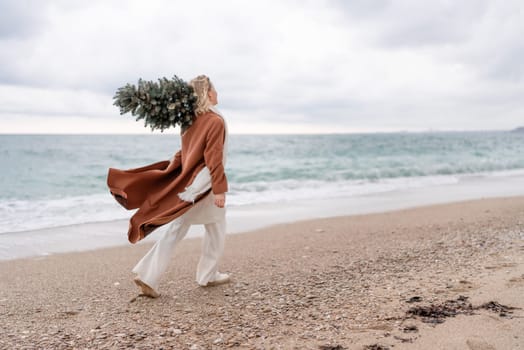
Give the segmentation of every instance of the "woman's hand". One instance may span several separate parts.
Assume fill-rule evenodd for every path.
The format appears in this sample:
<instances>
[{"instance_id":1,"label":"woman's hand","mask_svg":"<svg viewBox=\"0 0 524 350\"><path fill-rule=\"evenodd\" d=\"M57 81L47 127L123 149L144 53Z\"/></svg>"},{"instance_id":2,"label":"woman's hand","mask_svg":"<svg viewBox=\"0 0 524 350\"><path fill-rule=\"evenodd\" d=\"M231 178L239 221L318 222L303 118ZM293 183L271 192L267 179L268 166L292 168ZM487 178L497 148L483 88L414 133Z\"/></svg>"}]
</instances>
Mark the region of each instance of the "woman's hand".
<instances>
[{"instance_id":1,"label":"woman's hand","mask_svg":"<svg viewBox=\"0 0 524 350\"><path fill-rule=\"evenodd\" d=\"M222 194L215 194L214 204L219 207L222 208L225 206L225 193L220 193Z\"/></svg>"}]
</instances>

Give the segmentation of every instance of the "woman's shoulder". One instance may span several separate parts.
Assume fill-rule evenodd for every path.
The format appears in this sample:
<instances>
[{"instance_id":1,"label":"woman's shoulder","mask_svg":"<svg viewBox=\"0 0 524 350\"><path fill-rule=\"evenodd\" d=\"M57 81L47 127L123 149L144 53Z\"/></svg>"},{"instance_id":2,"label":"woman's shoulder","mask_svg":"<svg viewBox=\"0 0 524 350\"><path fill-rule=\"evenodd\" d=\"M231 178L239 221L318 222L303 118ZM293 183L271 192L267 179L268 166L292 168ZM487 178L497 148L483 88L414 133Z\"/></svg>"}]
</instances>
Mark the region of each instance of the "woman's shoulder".
<instances>
[{"instance_id":1,"label":"woman's shoulder","mask_svg":"<svg viewBox=\"0 0 524 350\"><path fill-rule=\"evenodd\" d=\"M198 117L199 118L203 121L212 125L224 125L224 121L222 117L220 115L215 112L211 110L209 110L203 114Z\"/></svg>"}]
</instances>

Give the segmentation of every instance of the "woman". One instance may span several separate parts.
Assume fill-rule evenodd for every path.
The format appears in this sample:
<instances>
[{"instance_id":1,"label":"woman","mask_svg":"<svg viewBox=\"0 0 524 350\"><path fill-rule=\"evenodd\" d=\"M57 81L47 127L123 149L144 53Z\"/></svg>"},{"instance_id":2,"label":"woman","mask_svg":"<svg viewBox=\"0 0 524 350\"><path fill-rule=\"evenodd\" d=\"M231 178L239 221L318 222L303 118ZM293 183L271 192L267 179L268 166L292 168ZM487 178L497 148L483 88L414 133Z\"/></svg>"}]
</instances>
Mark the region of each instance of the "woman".
<instances>
[{"instance_id":1,"label":"woman","mask_svg":"<svg viewBox=\"0 0 524 350\"><path fill-rule=\"evenodd\" d=\"M225 193L228 189L227 177L224 170L227 150L227 127L225 121L215 106L218 102L216 90L208 77L202 74L190 82L197 96L197 105L192 125L181 132L181 148L169 161L163 161L139 168L127 170L109 169L108 186L118 202L128 209L139 208L130 220L128 235L130 242L134 243L142 239L157 228L169 222L167 229L163 235L131 271L137 274L134 280L144 295L155 298L159 296L158 287L161 275L166 270L178 242L184 238L192 224L201 224L205 225L205 236L203 240L202 253L196 270L196 282L203 287L230 282L229 274L220 273L217 268L218 262L223 253L226 227L225 212Z\"/></svg>"}]
</instances>

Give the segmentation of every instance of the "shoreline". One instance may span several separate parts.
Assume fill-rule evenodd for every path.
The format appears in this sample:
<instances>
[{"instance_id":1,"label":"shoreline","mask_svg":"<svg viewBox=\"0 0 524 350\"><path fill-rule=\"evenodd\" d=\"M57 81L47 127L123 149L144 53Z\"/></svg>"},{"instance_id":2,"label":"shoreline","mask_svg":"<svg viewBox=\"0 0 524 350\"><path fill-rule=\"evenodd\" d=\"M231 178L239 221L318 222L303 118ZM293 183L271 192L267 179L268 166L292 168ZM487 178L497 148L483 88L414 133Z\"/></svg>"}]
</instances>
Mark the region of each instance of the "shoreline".
<instances>
[{"instance_id":1,"label":"shoreline","mask_svg":"<svg viewBox=\"0 0 524 350\"><path fill-rule=\"evenodd\" d=\"M260 191L261 197L255 197L256 193L249 190L234 190L229 197L229 209L233 211L242 211L246 208L253 208L271 205L292 205L296 203L316 201L329 201L344 202L345 198L356 198L365 203L372 196L397 197L414 192L423 192L430 198L439 190L451 193L447 201L453 201L486 196L495 196L524 195L524 180L524 169L516 169L475 173L388 178L361 181L357 180L337 181L329 184L321 182L306 181L294 188L287 188L290 184L284 185L284 191ZM108 222L127 219L132 215L134 210L125 211L106 191L63 198L34 199L36 201L14 200L0 201L0 213L4 213L3 227L0 234L14 234L75 225ZM439 198L438 202L442 202L442 193L437 193ZM426 199L422 198L423 204L432 204ZM343 215L351 214L349 210ZM514 188L513 194L510 188ZM488 191L487 187L493 189Z\"/></svg>"},{"instance_id":2,"label":"shoreline","mask_svg":"<svg viewBox=\"0 0 524 350\"><path fill-rule=\"evenodd\" d=\"M142 349L174 346L181 349L231 348L235 349L294 348L317 349L321 346L341 346L345 349L360 349L375 344L397 349L426 349L437 343L441 348L474 349L518 349L524 342L524 310L515 310L507 318L486 310L473 314L446 318L442 324L427 324L416 318L405 318L408 307L438 303L464 295L475 305L491 301L524 309L524 196L458 202L376 213L284 223L227 237L225 254L221 262L221 270L233 273L231 284L208 288L197 287L194 275L200 252L200 239L183 240L161 282L159 299L135 298L138 292L132 281L131 268L152 244L102 249L4 261L0 262L0 315L5 321L0 334L0 346L36 348L115 348L131 346ZM403 328L416 325L417 332L406 333ZM418 303L406 303L415 296L422 300Z\"/></svg>"},{"instance_id":3,"label":"shoreline","mask_svg":"<svg viewBox=\"0 0 524 350\"><path fill-rule=\"evenodd\" d=\"M520 173L513 176L473 177L455 184L446 184L345 197L324 199L298 200L275 203L266 203L227 207L228 234L246 232L278 224L289 223L310 219L377 213L437 204L451 203L486 198L496 198L524 196L524 176ZM33 256L45 256L57 253L91 250L105 247L130 245L127 239L128 219L118 219L114 220L85 223L0 234L0 261ZM155 231L140 244L157 240L169 225L164 225ZM204 229L199 226L192 226L186 238L201 237Z\"/></svg>"}]
</instances>

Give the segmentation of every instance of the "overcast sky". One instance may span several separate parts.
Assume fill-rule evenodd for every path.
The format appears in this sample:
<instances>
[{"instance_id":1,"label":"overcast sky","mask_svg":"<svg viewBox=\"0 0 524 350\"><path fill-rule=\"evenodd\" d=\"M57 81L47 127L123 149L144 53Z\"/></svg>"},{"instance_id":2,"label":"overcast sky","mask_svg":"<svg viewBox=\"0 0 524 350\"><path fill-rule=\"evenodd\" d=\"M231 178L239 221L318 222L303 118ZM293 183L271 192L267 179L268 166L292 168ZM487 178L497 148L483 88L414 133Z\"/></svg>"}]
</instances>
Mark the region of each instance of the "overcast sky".
<instances>
[{"instance_id":1,"label":"overcast sky","mask_svg":"<svg viewBox=\"0 0 524 350\"><path fill-rule=\"evenodd\" d=\"M111 98L117 88L142 78L150 80L177 75L187 81L199 74L209 74L218 91L219 103L232 133L267 133L511 129L524 124L524 2L520 0L481 1L396 0L234 1L195 1L151 0L145 1L1 0L0 8L0 133L151 133L130 115L120 115Z\"/></svg>"}]
</instances>

